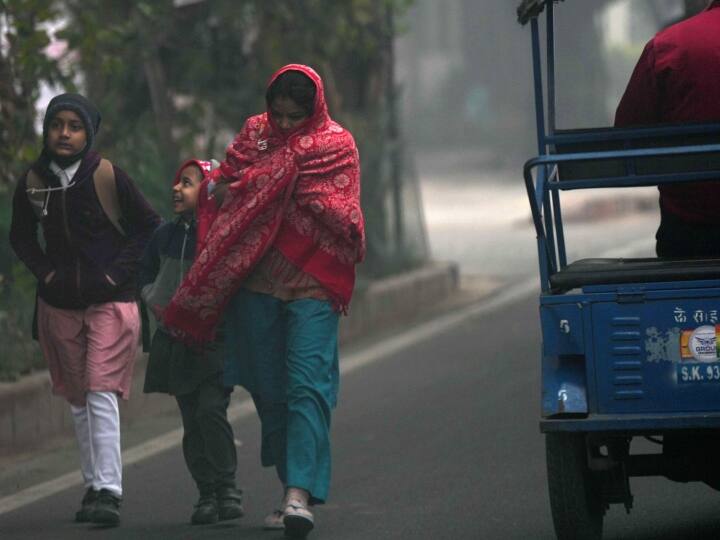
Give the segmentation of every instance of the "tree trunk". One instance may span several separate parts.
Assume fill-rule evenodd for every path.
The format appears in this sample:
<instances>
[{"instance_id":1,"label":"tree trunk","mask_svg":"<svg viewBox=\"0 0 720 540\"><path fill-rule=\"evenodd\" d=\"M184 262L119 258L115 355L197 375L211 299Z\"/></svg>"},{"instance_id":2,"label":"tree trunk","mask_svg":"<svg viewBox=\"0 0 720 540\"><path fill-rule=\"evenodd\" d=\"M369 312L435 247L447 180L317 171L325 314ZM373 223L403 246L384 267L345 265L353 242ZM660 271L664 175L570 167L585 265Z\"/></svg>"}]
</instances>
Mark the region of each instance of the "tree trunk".
<instances>
[{"instance_id":1,"label":"tree trunk","mask_svg":"<svg viewBox=\"0 0 720 540\"><path fill-rule=\"evenodd\" d=\"M137 10L133 10L133 18L141 31L139 35L141 40L142 48L142 64L148 86L159 146L163 163L168 173L171 174L177 164L179 157L172 137L174 112L168 89L165 72L165 68L160 57L159 48L164 39L164 35L156 28L152 28L152 24L144 20L142 16Z\"/></svg>"},{"instance_id":2,"label":"tree trunk","mask_svg":"<svg viewBox=\"0 0 720 540\"><path fill-rule=\"evenodd\" d=\"M169 170L173 169L178 160L172 136L172 104L169 98L164 69L159 57L157 49L154 45L148 45L143 60L143 68L147 81L151 99L153 113L160 147L164 161Z\"/></svg>"}]
</instances>

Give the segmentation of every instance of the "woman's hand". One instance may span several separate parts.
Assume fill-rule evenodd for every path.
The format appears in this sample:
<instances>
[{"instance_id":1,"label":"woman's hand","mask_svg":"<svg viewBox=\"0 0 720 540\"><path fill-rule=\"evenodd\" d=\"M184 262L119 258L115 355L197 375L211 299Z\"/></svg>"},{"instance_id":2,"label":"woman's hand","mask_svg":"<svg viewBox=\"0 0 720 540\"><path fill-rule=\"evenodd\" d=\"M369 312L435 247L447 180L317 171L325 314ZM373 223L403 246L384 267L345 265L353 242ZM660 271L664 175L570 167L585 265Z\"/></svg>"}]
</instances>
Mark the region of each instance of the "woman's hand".
<instances>
[{"instance_id":1,"label":"woman's hand","mask_svg":"<svg viewBox=\"0 0 720 540\"><path fill-rule=\"evenodd\" d=\"M226 194L228 189L228 183L223 181L217 181L213 189L211 197L215 200L216 208L219 209L222 205Z\"/></svg>"}]
</instances>

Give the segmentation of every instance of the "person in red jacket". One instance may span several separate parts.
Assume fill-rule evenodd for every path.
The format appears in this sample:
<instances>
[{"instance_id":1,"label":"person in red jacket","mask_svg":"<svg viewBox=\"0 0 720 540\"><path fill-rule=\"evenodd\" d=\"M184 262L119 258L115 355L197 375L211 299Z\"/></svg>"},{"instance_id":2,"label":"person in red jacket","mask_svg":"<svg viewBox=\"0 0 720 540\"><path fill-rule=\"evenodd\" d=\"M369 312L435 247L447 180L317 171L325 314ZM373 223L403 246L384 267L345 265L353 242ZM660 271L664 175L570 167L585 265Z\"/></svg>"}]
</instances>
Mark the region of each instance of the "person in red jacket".
<instances>
[{"instance_id":1,"label":"person in red jacket","mask_svg":"<svg viewBox=\"0 0 720 540\"><path fill-rule=\"evenodd\" d=\"M720 122L720 0L709 1L707 8L699 14L662 30L647 44L637 64L616 112L615 124L618 128L655 124ZM658 256L679 258L696 257L720 257L720 181L663 185L659 187L660 195L661 223L656 234L656 251Z\"/></svg>"}]
</instances>

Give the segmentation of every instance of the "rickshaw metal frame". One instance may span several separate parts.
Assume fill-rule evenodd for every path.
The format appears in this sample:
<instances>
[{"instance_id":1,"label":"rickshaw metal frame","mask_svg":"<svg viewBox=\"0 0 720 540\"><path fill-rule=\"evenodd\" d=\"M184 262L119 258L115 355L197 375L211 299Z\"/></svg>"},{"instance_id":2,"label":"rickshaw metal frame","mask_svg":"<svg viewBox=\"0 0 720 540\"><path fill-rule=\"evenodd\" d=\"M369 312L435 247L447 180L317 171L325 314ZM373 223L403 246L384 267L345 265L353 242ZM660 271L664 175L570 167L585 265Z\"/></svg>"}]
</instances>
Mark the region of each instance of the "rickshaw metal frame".
<instances>
[{"instance_id":1,"label":"rickshaw metal frame","mask_svg":"<svg viewBox=\"0 0 720 540\"><path fill-rule=\"evenodd\" d=\"M533 221L538 237L538 247L540 266L541 290L545 293L550 291L549 276L567 266L567 257L559 196L559 192L576 189L648 186L719 178L720 170L682 174L675 173L640 177L632 171L632 164L628 161L628 173L625 177L597 178L582 180L558 181L557 164L591 160L629 159L681 155L700 155L720 152L720 144L692 145L667 148L648 148L616 151L561 154L551 152L551 147L564 143L569 144L609 140L626 141L643 138L720 133L720 124L705 124L616 129L599 135L592 133L557 133L556 118L555 45L554 3L559 0L530 0L534 15L525 15L531 26L532 53L538 156L524 163L523 174L530 202ZM546 35L547 115L544 92L540 30L538 17L545 6ZM537 169L536 178L532 177L533 169Z\"/></svg>"},{"instance_id":2,"label":"rickshaw metal frame","mask_svg":"<svg viewBox=\"0 0 720 540\"><path fill-rule=\"evenodd\" d=\"M559 0L525 0L518 10L520 23L530 23L538 150L538 156L527 161L522 171L530 204L533 224L536 230L541 294L540 299L541 306L562 302L588 303L588 295L601 294L602 288L588 287L577 293L553 290L551 277L568 266L560 198L560 191L597 188L650 186L720 178L720 168L682 173L639 174L636 167L637 159L720 155L720 144L690 144L668 147L631 148L633 141L652 138L718 135L720 140L720 124L678 125L606 130L599 133L591 131L577 133L557 132L556 118L555 41L554 4ZM630 432L637 434L662 430L720 427L720 412L680 412L637 414L598 414L593 402L594 389L585 388L588 413L581 417L544 417L540 423L541 431ZM624 164L626 174L612 177L594 177L566 180L559 178L558 167L564 164L591 161L599 162L620 159ZM559 153L558 146L608 141L622 142L625 148L621 150ZM720 294L720 281L697 280L663 285L671 289L691 286ZM545 12L545 54L544 63L539 18L543 7ZM546 71L547 98L543 86L543 63ZM612 286L614 292L622 290L623 286ZM589 369L594 369L591 358Z\"/></svg>"}]
</instances>

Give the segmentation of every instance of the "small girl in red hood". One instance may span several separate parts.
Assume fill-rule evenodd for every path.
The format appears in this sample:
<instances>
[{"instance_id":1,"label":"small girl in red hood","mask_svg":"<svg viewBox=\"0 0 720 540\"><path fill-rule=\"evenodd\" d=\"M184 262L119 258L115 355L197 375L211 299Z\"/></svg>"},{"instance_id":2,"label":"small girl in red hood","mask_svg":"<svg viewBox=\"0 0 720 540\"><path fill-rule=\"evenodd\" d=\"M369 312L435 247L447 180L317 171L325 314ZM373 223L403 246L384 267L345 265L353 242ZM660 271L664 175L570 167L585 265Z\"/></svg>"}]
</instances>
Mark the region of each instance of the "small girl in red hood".
<instances>
[{"instance_id":1,"label":"small girl in red hood","mask_svg":"<svg viewBox=\"0 0 720 540\"><path fill-rule=\"evenodd\" d=\"M149 355L144 388L145 393L158 392L173 395L177 401L183 422L183 453L187 467L199 490L199 499L191 515L191 524L207 524L242 517L241 492L236 488L235 479L237 460L233 432L227 418L227 410L232 390L223 384L224 349L222 335L218 332L214 343L200 351L188 347L173 338L161 325L153 335ZM172 191L173 210L178 218L158 228L147 247L141 263L139 282L142 300L155 314L160 313L174 293L191 264L195 255L196 229L195 213L201 184L212 168L211 162L192 159L183 163L176 175Z\"/></svg>"},{"instance_id":2,"label":"small girl in red hood","mask_svg":"<svg viewBox=\"0 0 720 540\"><path fill-rule=\"evenodd\" d=\"M198 257L164 314L164 321L173 332L187 341L208 342L223 312L227 336L226 383L241 384L253 394L262 426L261 460L264 466L274 466L283 485L282 505L265 519L266 528L284 528L289 537L304 537L315 525L310 505L325 502L329 489L331 463L329 434L331 413L337 402L338 370L337 334L339 317L349 306L355 279L355 265L362 260L365 249L364 223L360 205L359 156L352 135L329 116L320 75L307 66L290 64L272 76L266 94L267 112L249 118L228 149L225 161L211 174L216 202L201 193Z\"/></svg>"}]
</instances>

